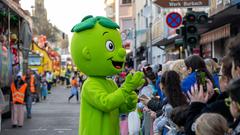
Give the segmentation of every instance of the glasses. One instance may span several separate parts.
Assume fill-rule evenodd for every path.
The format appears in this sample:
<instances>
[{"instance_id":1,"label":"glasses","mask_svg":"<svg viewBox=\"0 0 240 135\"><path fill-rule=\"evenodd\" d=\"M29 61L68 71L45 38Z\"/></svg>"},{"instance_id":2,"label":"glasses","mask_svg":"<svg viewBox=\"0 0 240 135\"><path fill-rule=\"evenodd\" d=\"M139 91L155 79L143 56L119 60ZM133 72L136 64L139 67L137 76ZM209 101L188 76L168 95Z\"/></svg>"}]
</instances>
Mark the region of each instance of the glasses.
<instances>
[{"instance_id":1,"label":"glasses","mask_svg":"<svg viewBox=\"0 0 240 135\"><path fill-rule=\"evenodd\" d=\"M229 96L228 98L225 98L224 102L225 100L225 105L229 107L230 107L230 105L232 101L232 100Z\"/></svg>"}]
</instances>

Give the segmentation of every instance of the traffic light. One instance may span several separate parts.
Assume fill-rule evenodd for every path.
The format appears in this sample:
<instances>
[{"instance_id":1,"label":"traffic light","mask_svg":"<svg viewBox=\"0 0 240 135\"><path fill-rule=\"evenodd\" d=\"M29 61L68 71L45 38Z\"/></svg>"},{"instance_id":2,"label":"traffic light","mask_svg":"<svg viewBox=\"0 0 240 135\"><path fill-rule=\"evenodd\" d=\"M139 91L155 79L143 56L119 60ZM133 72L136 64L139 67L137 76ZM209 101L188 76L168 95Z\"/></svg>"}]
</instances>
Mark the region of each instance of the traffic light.
<instances>
[{"instance_id":1,"label":"traffic light","mask_svg":"<svg viewBox=\"0 0 240 135\"><path fill-rule=\"evenodd\" d=\"M188 45L191 48L195 48L198 43L200 38L199 37L199 31L198 26L203 24L207 24L208 22L208 14L203 11L197 12L190 10L188 10L188 11L184 17L183 18L183 23L182 21L183 26L176 30L176 33L181 36L182 36L183 43L183 47L186 48L187 48Z\"/></svg>"},{"instance_id":2,"label":"traffic light","mask_svg":"<svg viewBox=\"0 0 240 135\"><path fill-rule=\"evenodd\" d=\"M198 42L199 38L198 33L198 29L196 25L197 25L197 21L198 17L196 13L192 11L193 12L188 12L185 17L186 23L185 21L186 25L185 23L186 31L186 42L187 46L190 46L190 48L195 48Z\"/></svg>"},{"instance_id":3,"label":"traffic light","mask_svg":"<svg viewBox=\"0 0 240 135\"><path fill-rule=\"evenodd\" d=\"M182 37L181 42L179 42L180 40L179 41L175 41L175 45L178 46L184 46L182 47L186 48L186 28L187 27L183 26L178 29L176 29L176 33Z\"/></svg>"},{"instance_id":4,"label":"traffic light","mask_svg":"<svg viewBox=\"0 0 240 135\"><path fill-rule=\"evenodd\" d=\"M204 24L208 23L209 18L208 20L208 14L204 12L197 12L198 14L198 19L197 17L198 21L198 24Z\"/></svg>"}]
</instances>

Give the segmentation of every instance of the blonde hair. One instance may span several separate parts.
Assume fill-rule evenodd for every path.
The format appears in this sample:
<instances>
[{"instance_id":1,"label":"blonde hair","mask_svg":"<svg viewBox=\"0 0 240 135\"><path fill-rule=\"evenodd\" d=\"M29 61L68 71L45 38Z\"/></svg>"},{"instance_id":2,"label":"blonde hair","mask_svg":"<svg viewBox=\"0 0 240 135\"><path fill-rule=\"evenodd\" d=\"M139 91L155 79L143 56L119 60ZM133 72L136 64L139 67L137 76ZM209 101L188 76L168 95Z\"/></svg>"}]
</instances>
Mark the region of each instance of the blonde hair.
<instances>
[{"instance_id":1,"label":"blonde hair","mask_svg":"<svg viewBox=\"0 0 240 135\"><path fill-rule=\"evenodd\" d=\"M170 70L171 65L175 62L173 61L168 61L162 65L162 71L163 73Z\"/></svg>"},{"instance_id":2,"label":"blonde hair","mask_svg":"<svg viewBox=\"0 0 240 135\"><path fill-rule=\"evenodd\" d=\"M196 135L226 135L224 134L228 133L229 129L227 126L227 122L225 118L219 114L215 113L203 113L196 121Z\"/></svg>"},{"instance_id":3,"label":"blonde hair","mask_svg":"<svg viewBox=\"0 0 240 135\"><path fill-rule=\"evenodd\" d=\"M187 76L186 71L183 72L184 67L186 70L187 68L184 62L184 59L180 59L175 61L173 61L175 62L171 65L170 70L174 70L176 72L180 75L180 80L181 80Z\"/></svg>"},{"instance_id":4,"label":"blonde hair","mask_svg":"<svg viewBox=\"0 0 240 135\"><path fill-rule=\"evenodd\" d=\"M204 61L209 72L212 74L219 68L219 66L214 60L207 58L209 59L205 59Z\"/></svg>"}]
</instances>

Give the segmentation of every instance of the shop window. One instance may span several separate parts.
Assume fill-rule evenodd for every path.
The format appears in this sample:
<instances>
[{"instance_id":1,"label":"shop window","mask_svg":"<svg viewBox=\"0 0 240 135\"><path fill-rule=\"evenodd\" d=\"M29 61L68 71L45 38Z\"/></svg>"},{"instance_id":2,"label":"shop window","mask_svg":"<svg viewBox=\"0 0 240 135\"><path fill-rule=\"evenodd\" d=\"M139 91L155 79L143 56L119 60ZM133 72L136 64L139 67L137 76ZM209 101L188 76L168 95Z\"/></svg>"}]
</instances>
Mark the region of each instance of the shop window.
<instances>
[{"instance_id":1,"label":"shop window","mask_svg":"<svg viewBox=\"0 0 240 135\"><path fill-rule=\"evenodd\" d=\"M132 2L132 0L122 0L122 4L131 4Z\"/></svg>"}]
</instances>

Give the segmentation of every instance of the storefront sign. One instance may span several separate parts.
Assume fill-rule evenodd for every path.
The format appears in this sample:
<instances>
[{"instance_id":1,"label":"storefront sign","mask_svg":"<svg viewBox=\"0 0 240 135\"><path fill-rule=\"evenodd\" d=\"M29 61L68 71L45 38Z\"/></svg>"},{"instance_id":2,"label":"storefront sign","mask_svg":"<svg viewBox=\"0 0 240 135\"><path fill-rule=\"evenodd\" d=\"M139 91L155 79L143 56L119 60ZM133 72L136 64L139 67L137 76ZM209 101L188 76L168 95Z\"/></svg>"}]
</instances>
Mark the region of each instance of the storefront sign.
<instances>
[{"instance_id":1,"label":"storefront sign","mask_svg":"<svg viewBox=\"0 0 240 135\"><path fill-rule=\"evenodd\" d=\"M207 6L209 5L209 1L207 0L157 0L153 3L155 3L160 6L165 8L169 8L182 7L194 7L203 6Z\"/></svg>"}]
</instances>

